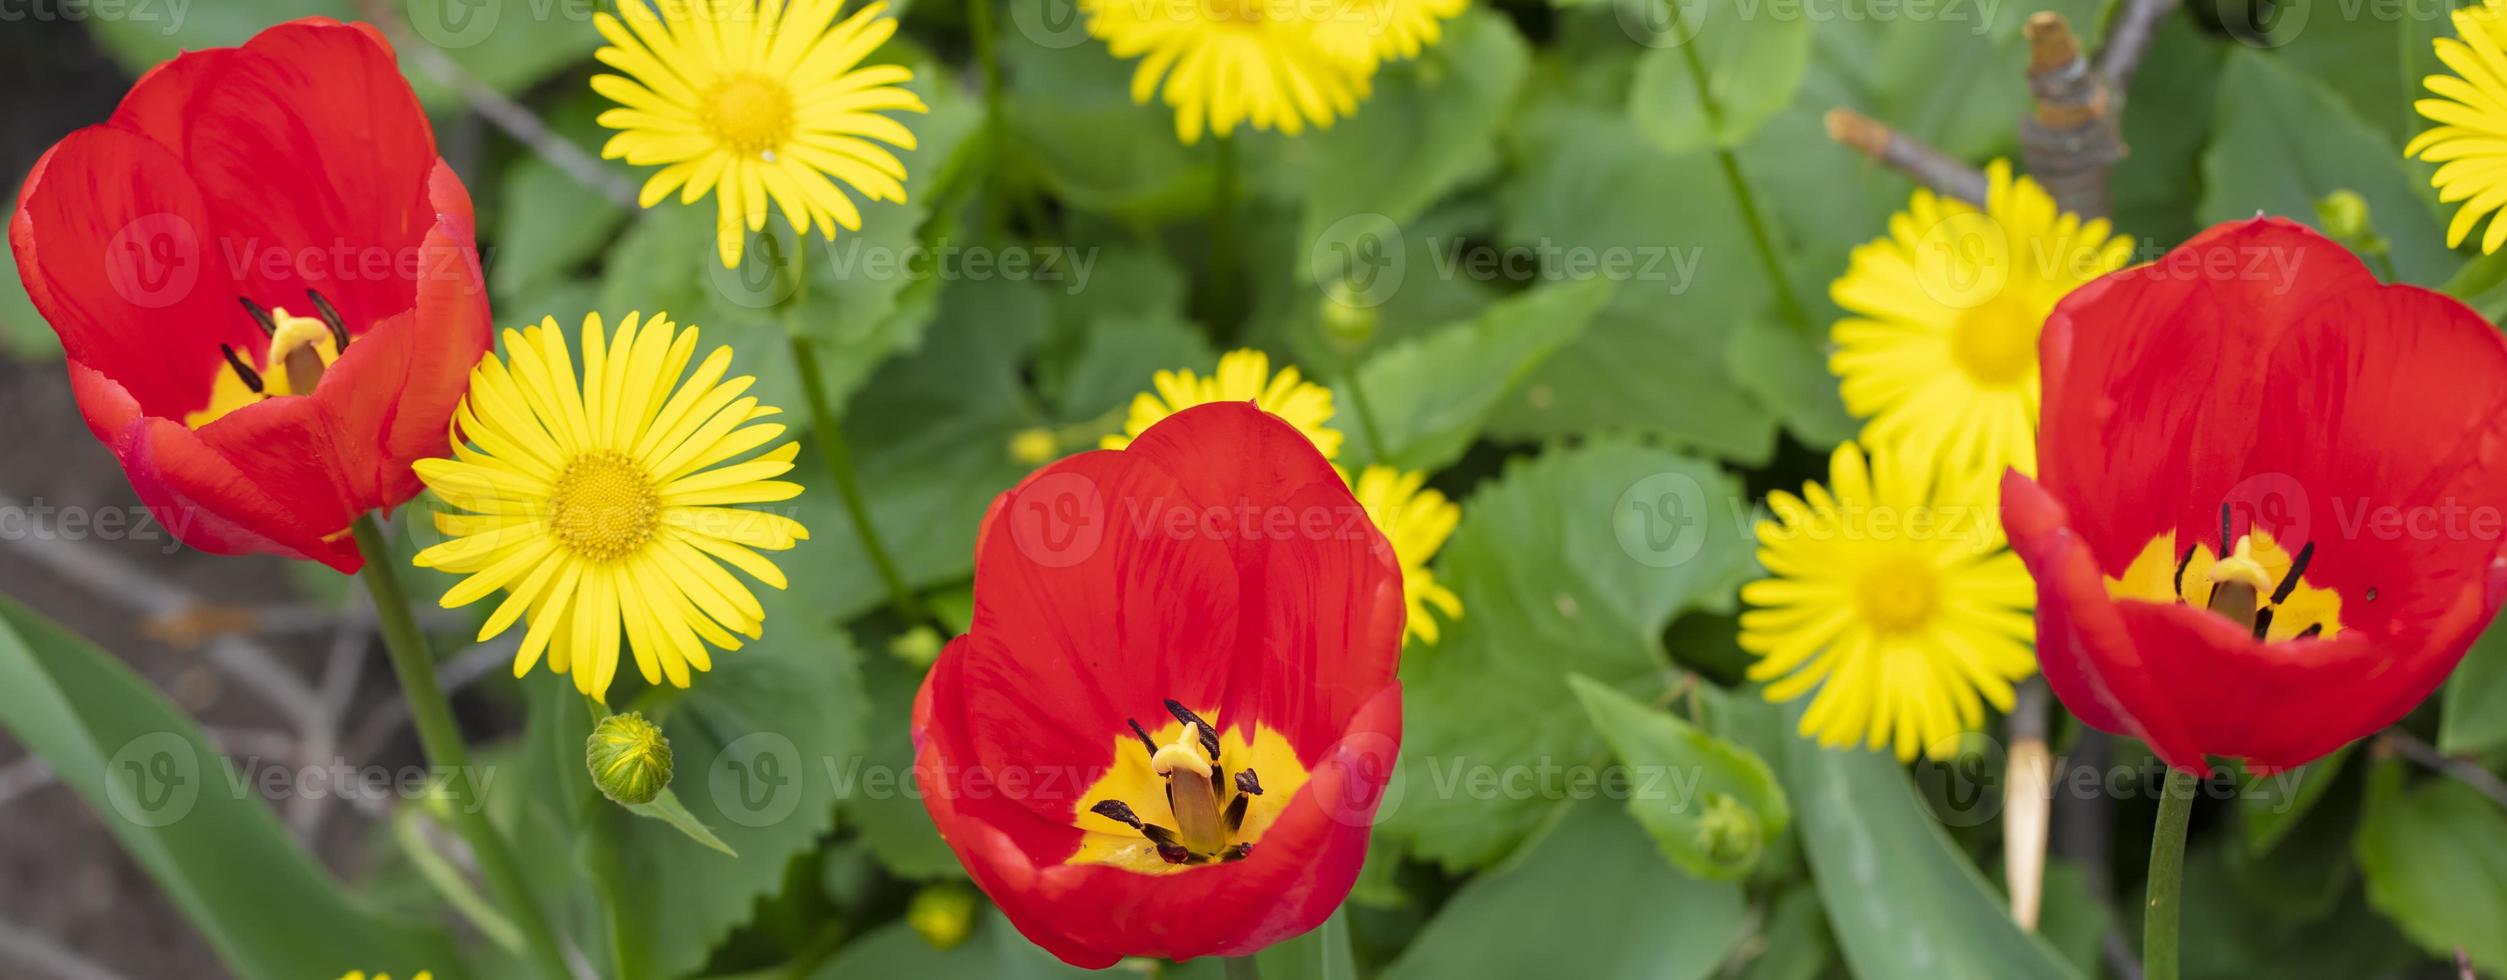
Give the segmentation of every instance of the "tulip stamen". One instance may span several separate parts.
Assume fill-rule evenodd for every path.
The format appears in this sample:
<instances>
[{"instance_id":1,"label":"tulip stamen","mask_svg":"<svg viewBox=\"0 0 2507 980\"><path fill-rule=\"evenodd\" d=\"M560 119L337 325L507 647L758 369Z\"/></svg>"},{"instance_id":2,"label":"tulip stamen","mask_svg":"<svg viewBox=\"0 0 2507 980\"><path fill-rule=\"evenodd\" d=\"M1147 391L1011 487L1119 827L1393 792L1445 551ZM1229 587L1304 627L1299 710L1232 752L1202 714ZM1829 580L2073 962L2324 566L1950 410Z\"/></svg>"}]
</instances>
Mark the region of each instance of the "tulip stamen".
<instances>
[{"instance_id":1,"label":"tulip stamen","mask_svg":"<svg viewBox=\"0 0 2507 980\"><path fill-rule=\"evenodd\" d=\"M317 309L320 318L332 335L337 351L344 353L352 341L343 318L327 299L316 291L308 289L306 293Z\"/></svg>"},{"instance_id":2,"label":"tulip stamen","mask_svg":"<svg viewBox=\"0 0 2507 980\"><path fill-rule=\"evenodd\" d=\"M247 364L231 345L221 344L221 350L228 366L251 392L256 395L266 394L266 385L260 374Z\"/></svg>"},{"instance_id":3,"label":"tulip stamen","mask_svg":"<svg viewBox=\"0 0 2507 980\"><path fill-rule=\"evenodd\" d=\"M1178 701L1167 700L1164 707L1182 724L1170 741L1161 743L1135 720L1127 719L1127 725L1148 754L1150 771L1164 782L1163 791L1174 829L1144 820L1130 804L1118 799L1099 800L1087 811L1133 829L1154 845L1165 863L1180 865L1223 863L1242 859L1250 853L1251 842L1233 839L1247 828L1253 798L1265 793L1260 778L1250 766L1231 772L1225 767L1222 742L1214 725Z\"/></svg>"},{"instance_id":4,"label":"tulip stamen","mask_svg":"<svg viewBox=\"0 0 2507 980\"><path fill-rule=\"evenodd\" d=\"M2109 593L2117 598L2190 605L2213 612L2247 629L2256 640L2267 643L2320 638L2342 630L2340 593L2308 580L2316 551L2313 541L2291 550L2260 526L2242 535L2224 537L2225 546L2215 549L2205 541L2178 551L2182 537L2172 530L2150 540L2120 578L2108 578ZM2223 530L2234 533L2233 523Z\"/></svg>"}]
</instances>

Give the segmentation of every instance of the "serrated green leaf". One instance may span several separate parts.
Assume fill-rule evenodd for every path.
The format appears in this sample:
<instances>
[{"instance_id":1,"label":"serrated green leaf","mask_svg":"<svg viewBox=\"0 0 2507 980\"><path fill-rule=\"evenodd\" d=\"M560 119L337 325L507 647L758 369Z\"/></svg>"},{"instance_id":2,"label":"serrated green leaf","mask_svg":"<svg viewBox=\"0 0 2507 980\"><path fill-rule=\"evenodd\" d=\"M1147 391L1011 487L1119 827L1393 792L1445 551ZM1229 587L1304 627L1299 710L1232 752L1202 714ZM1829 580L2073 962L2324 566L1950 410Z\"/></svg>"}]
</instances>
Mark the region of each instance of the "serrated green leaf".
<instances>
[{"instance_id":1,"label":"serrated green leaf","mask_svg":"<svg viewBox=\"0 0 2507 980\"><path fill-rule=\"evenodd\" d=\"M1614 285L1600 279L1547 286L1497 303L1472 321L1449 325L1419 340L1384 351L1361 367L1357 375L1375 427L1372 431L1356 417L1334 419L1359 444L1352 459L1389 464L1407 470L1437 470L1459 458L1506 395L1553 353L1574 340L1614 294ZM1361 412L1361 401L1345 389L1335 394L1335 407L1352 417ZM1370 431L1382 435L1384 446L1369 446L1366 438Z\"/></svg>"},{"instance_id":2,"label":"serrated green leaf","mask_svg":"<svg viewBox=\"0 0 2507 980\"><path fill-rule=\"evenodd\" d=\"M808 975L813 980L854 980L858 978L914 978L922 980L1075 980L1103 975L1064 964L1026 940L997 912L984 915L965 942L949 950L936 949L903 921L886 925L847 943L840 954Z\"/></svg>"},{"instance_id":3,"label":"serrated green leaf","mask_svg":"<svg viewBox=\"0 0 2507 980\"><path fill-rule=\"evenodd\" d=\"M1628 812L1646 828L1665 857L1692 876L1720 880L1746 877L1756 866L1770 840L1783 836L1792 820L1784 794L1766 763L1749 750L1717 738L1681 719L1579 674L1567 678L1589 720L1634 781L1627 804Z\"/></svg>"},{"instance_id":4,"label":"serrated green leaf","mask_svg":"<svg viewBox=\"0 0 2507 980\"><path fill-rule=\"evenodd\" d=\"M2507 971L2507 868L2507 810L2468 785L2449 779L2434 779L2406 788L2403 762L2385 759L2370 775L2366 816L2353 842L2371 903L2430 954L2444 957L2461 948L2483 972Z\"/></svg>"},{"instance_id":5,"label":"serrated green leaf","mask_svg":"<svg viewBox=\"0 0 2507 980\"><path fill-rule=\"evenodd\" d=\"M1643 831L1605 802L1589 801L1566 808L1557 824L1512 862L1468 882L1382 975L1383 980L1493 980L1535 976L1575 977L1581 980L1700 980L1713 974L1747 932L1747 915L1738 885L1693 879L1660 861Z\"/></svg>"},{"instance_id":6,"label":"serrated green leaf","mask_svg":"<svg viewBox=\"0 0 2507 980\"><path fill-rule=\"evenodd\" d=\"M1992 977L1998 980L2079 980L2081 973L2055 955L2042 938L2022 932L2010 918L2003 898L1955 845L1917 795L1906 773L1886 754L1851 749L1831 750L1797 737L1789 745L1781 776L1798 819L1798 832L1840 949L1852 974L1865 980L1929 980L1941 977ZM1797 723L1807 699L1786 704L1787 723Z\"/></svg>"},{"instance_id":7,"label":"serrated green leaf","mask_svg":"<svg viewBox=\"0 0 2507 980\"><path fill-rule=\"evenodd\" d=\"M1461 597L1466 611L1436 647L1415 649L1403 665L1407 718L1396 800L1378 834L1400 840L1416 856L1455 870L1483 866L1503 856L1561 804L1564 793L1539 789L1541 768L1601 763L1607 750L1579 711L1566 677L1579 673L1604 683L1662 690L1672 683L1660 638L1673 616L1696 606L1728 608L1734 590L1752 565L1750 545L1729 511L1741 490L1712 466L1656 448L1601 440L1517 463L1463 503L1463 521L1445 551L1441 573ZM1511 781L1514 789L1489 790L1486 780Z\"/></svg>"},{"instance_id":8,"label":"serrated green leaf","mask_svg":"<svg viewBox=\"0 0 2507 980\"><path fill-rule=\"evenodd\" d=\"M2337 190L2353 190L2368 201L2377 231L2390 242L2393 271L2403 281L2429 286L2441 284L2463 264L2445 245L2442 223L2396 147L2351 114L2319 81L2259 52L2232 50L2219 83L2219 111L2212 141L2201 160L2205 189L2199 213L2205 224L2251 217L2260 212L2316 225L2315 201Z\"/></svg>"},{"instance_id":9,"label":"serrated green leaf","mask_svg":"<svg viewBox=\"0 0 2507 980\"><path fill-rule=\"evenodd\" d=\"M1727 348L1729 376L1780 417L1794 438L1813 450L1824 451L1855 436L1862 425L1843 407L1838 378L1827 368L1824 333L1816 338L1798 329L1767 320L1753 320L1740 325Z\"/></svg>"},{"instance_id":10,"label":"serrated green leaf","mask_svg":"<svg viewBox=\"0 0 2507 980\"><path fill-rule=\"evenodd\" d=\"M838 783L847 820L880 865L899 878L916 882L965 876L956 855L941 838L918 794L911 792L915 751L910 738L910 710L921 680L920 674L891 657L872 657L862 671L872 698L870 750L859 773L846 773Z\"/></svg>"},{"instance_id":11,"label":"serrated green leaf","mask_svg":"<svg viewBox=\"0 0 2507 980\"><path fill-rule=\"evenodd\" d=\"M1680 153L1698 149L1736 147L1790 102L1807 71L1812 48L1814 20L1801 16L1766 16L1753 4L1732 0L1656 0L1666 12L1661 32L1639 40L1650 48L1639 61L1629 99L1634 125L1665 152Z\"/></svg>"},{"instance_id":12,"label":"serrated green leaf","mask_svg":"<svg viewBox=\"0 0 2507 980\"><path fill-rule=\"evenodd\" d=\"M1303 201L1308 240L1326 226L1353 215L1372 213L1398 223L1411 220L1460 182L1493 166L1498 134L1526 74L1529 58L1526 44L1507 19L1491 10L1473 9L1446 25L1444 37L1416 60L1389 65L1374 83L1374 91L1353 118L1305 138L1312 151Z\"/></svg>"},{"instance_id":13,"label":"serrated green leaf","mask_svg":"<svg viewBox=\"0 0 2507 980\"><path fill-rule=\"evenodd\" d=\"M455 969L453 948L440 931L382 917L344 890L286 831L268 805L233 770L193 721L130 670L88 642L5 597L0 597L0 726L48 765L77 794L237 975L256 977L334 977L353 969L390 970L397 974Z\"/></svg>"}]
</instances>

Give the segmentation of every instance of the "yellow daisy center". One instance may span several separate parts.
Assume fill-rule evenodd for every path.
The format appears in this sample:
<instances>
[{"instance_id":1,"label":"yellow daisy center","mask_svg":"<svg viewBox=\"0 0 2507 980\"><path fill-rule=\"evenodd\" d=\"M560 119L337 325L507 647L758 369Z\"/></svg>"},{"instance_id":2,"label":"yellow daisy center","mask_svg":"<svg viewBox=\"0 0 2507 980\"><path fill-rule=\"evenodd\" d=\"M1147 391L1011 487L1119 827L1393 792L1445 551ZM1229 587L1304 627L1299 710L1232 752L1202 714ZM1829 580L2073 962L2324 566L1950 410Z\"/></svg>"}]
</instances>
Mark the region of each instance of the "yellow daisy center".
<instances>
[{"instance_id":1,"label":"yellow daisy center","mask_svg":"<svg viewBox=\"0 0 2507 980\"><path fill-rule=\"evenodd\" d=\"M1937 587L1933 567L1917 557L1901 555L1880 559L1863 572L1857 587L1858 598L1865 618L1875 630L1884 633L1917 633L1930 622L1936 603Z\"/></svg>"},{"instance_id":2,"label":"yellow daisy center","mask_svg":"<svg viewBox=\"0 0 2507 980\"><path fill-rule=\"evenodd\" d=\"M560 543L581 557L599 563L613 562L638 552L653 537L661 522L660 492L642 466L621 452L603 450L580 454L565 467L552 492L551 525Z\"/></svg>"},{"instance_id":3,"label":"yellow daisy center","mask_svg":"<svg viewBox=\"0 0 2507 980\"><path fill-rule=\"evenodd\" d=\"M1961 314L1952 330L1951 349L1957 364L1981 386L1994 387L2018 385L2034 374L2037 364L2037 343L2043 316L2028 303L2006 290Z\"/></svg>"},{"instance_id":4,"label":"yellow daisy center","mask_svg":"<svg viewBox=\"0 0 2507 980\"><path fill-rule=\"evenodd\" d=\"M789 88L775 79L749 72L729 75L714 87L704 103L703 120L709 132L725 145L742 154L767 155L781 145L792 133L795 113Z\"/></svg>"}]
</instances>

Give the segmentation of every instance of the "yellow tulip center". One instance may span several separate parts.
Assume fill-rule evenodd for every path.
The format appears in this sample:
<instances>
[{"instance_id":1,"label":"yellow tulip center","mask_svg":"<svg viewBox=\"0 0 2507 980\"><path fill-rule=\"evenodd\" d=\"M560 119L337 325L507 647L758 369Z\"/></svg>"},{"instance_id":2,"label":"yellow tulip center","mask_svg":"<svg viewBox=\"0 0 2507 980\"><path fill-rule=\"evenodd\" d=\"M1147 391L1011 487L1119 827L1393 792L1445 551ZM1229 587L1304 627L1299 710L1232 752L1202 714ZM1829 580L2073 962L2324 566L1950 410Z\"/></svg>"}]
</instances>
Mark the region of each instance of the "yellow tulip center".
<instances>
[{"instance_id":1,"label":"yellow tulip center","mask_svg":"<svg viewBox=\"0 0 2507 980\"><path fill-rule=\"evenodd\" d=\"M1083 790L1073 821L1087 834L1068 862L1110 865L1143 874L1164 874L1242 860L1279 816L1309 775L1283 734L1262 725L1220 731L1205 716L1171 700L1165 704L1176 720L1152 732L1133 721L1116 740L1114 763L1104 775Z\"/></svg>"},{"instance_id":2,"label":"yellow tulip center","mask_svg":"<svg viewBox=\"0 0 2507 980\"><path fill-rule=\"evenodd\" d=\"M2315 551L2312 542L2292 551L2264 530L2255 529L2223 547L2200 541L2180 548L2174 530L2149 540L2120 578L2105 579L2112 598L2197 605L2250 628L2256 639L2271 642L2335 637L2342 629L2340 594L2306 579ZM2224 513L2221 539L2229 540Z\"/></svg>"},{"instance_id":3,"label":"yellow tulip center","mask_svg":"<svg viewBox=\"0 0 2507 980\"><path fill-rule=\"evenodd\" d=\"M246 354L229 345L222 345L223 362L213 383L210 404L185 415L185 426L197 429L265 398L312 393L329 366L336 361L348 343L348 335L336 312L320 296L313 296L321 318L295 316L282 307L267 311L247 301L244 306L269 338L267 351L257 364Z\"/></svg>"},{"instance_id":4,"label":"yellow tulip center","mask_svg":"<svg viewBox=\"0 0 2507 980\"><path fill-rule=\"evenodd\" d=\"M1915 556L1893 556L1874 563L1864 571L1858 584L1858 598L1865 620L1881 633L1910 633L1918 631L1930 621L1936 604L1936 571L1928 564Z\"/></svg>"},{"instance_id":5,"label":"yellow tulip center","mask_svg":"<svg viewBox=\"0 0 2507 980\"><path fill-rule=\"evenodd\" d=\"M1951 343L1954 359L1977 384L1988 387L2005 387L2019 384L2035 374L2037 363L2037 346L2044 313L2007 288L1962 314L1953 329Z\"/></svg>"},{"instance_id":6,"label":"yellow tulip center","mask_svg":"<svg viewBox=\"0 0 2507 980\"><path fill-rule=\"evenodd\" d=\"M742 73L729 76L717 84L704 104L703 120L709 132L724 145L744 155L754 155L771 160L774 151L790 137L794 121L794 106L788 89L778 81L758 74Z\"/></svg>"},{"instance_id":7,"label":"yellow tulip center","mask_svg":"<svg viewBox=\"0 0 2507 980\"><path fill-rule=\"evenodd\" d=\"M622 453L604 450L577 455L563 470L553 490L550 523L559 542L577 555L594 562L612 562L636 553L653 537L660 525L660 493L644 467Z\"/></svg>"}]
</instances>

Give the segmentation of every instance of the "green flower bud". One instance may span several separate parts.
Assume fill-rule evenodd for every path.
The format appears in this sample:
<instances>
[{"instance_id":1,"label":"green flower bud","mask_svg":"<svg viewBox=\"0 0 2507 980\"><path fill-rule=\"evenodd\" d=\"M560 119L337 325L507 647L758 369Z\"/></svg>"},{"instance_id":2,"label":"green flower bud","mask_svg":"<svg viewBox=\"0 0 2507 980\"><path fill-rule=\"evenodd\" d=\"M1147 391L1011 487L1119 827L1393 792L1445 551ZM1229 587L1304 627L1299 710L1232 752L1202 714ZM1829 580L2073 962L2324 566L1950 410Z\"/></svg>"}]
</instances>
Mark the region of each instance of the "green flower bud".
<instances>
[{"instance_id":1,"label":"green flower bud","mask_svg":"<svg viewBox=\"0 0 2507 980\"><path fill-rule=\"evenodd\" d=\"M935 949L946 950L962 944L971 930L977 908L976 893L963 882L944 882L923 886L912 897L905 917L909 925Z\"/></svg>"},{"instance_id":2,"label":"green flower bud","mask_svg":"<svg viewBox=\"0 0 2507 980\"><path fill-rule=\"evenodd\" d=\"M2377 254L2386 251L2387 243L2374 229L2370 206L2364 197L2352 190L2342 189L2327 195L2315 203L2318 220L2327 236L2363 254Z\"/></svg>"},{"instance_id":3,"label":"green flower bud","mask_svg":"<svg viewBox=\"0 0 2507 980\"><path fill-rule=\"evenodd\" d=\"M1364 349L1374 338L1380 326L1381 314L1375 305L1343 283L1335 282L1327 291L1319 306L1319 330L1324 339L1343 355L1350 355Z\"/></svg>"},{"instance_id":4,"label":"green flower bud","mask_svg":"<svg viewBox=\"0 0 2507 980\"><path fill-rule=\"evenodd\" d=\"M1765 833L1759 815L1731 794L1717 793L1707 798L1705 811L1700 820L1695 839L1698 848L1713 865L1738 871L1747 869L1756 863L1765 844Z\"/></svg>"},{"instance_id":5,"label":"green flower bud","mask_svg":"<svg viewBox=\"0 0 2507 980\"><path fill-rule=\"evenodd\" d=\"M894 637L889 644L891 654L912 665L926 668L934 663L944 644L942 635L930 626L916 626Z\"/></svg>"},{"instance_id":6,"label":"green flower bud","mask_svg":"<svg viewBox=\"0 0 2507 980\"><path fill-rule=\"evenodd\" d=\"M587 766L596 786L610 799L624 805L638 805L652 802L670 784L673 762L670 744L659 728L639 714L631 712L602 718L587 740Z\"/></svg>"}]
</instances>

